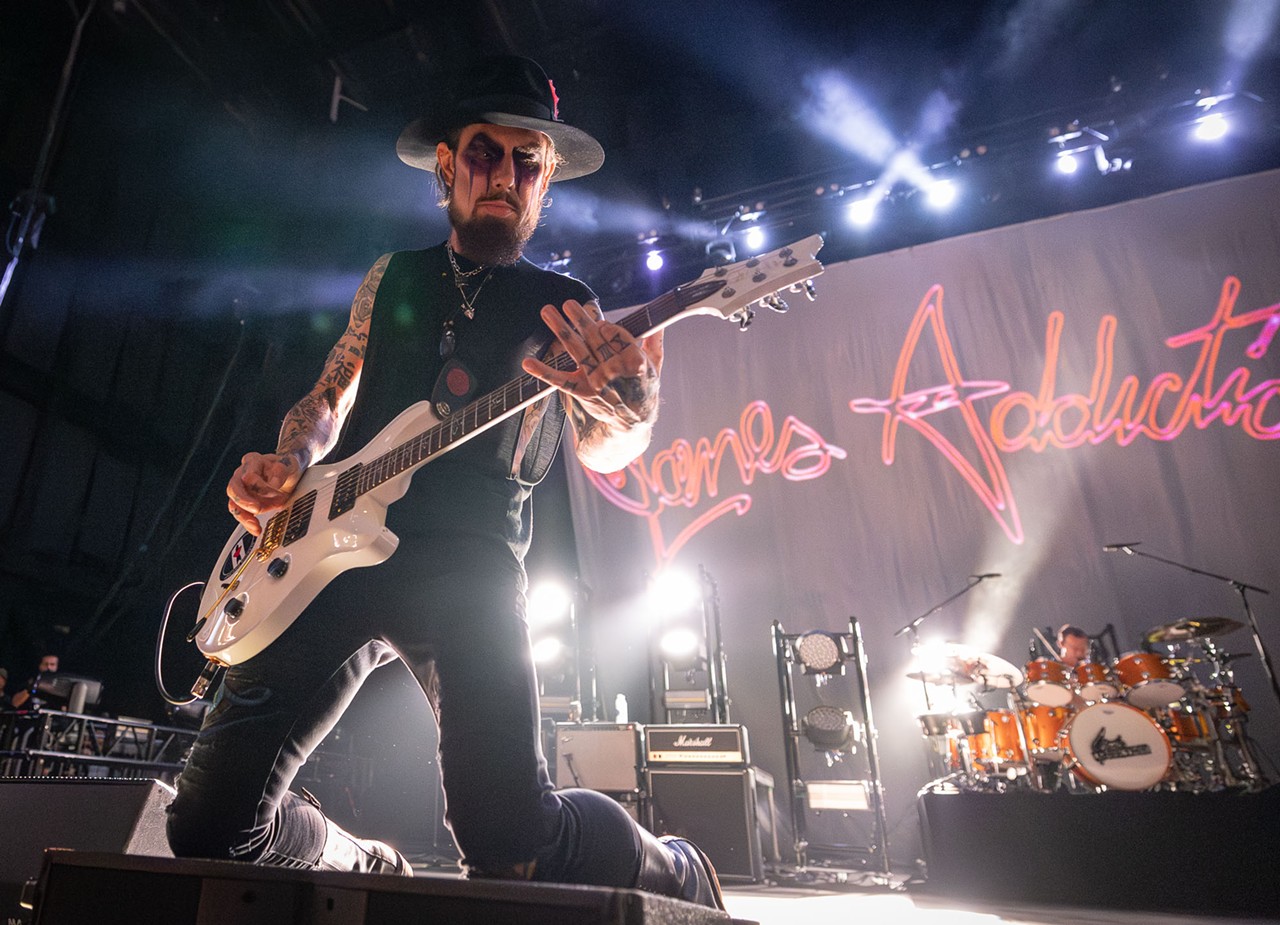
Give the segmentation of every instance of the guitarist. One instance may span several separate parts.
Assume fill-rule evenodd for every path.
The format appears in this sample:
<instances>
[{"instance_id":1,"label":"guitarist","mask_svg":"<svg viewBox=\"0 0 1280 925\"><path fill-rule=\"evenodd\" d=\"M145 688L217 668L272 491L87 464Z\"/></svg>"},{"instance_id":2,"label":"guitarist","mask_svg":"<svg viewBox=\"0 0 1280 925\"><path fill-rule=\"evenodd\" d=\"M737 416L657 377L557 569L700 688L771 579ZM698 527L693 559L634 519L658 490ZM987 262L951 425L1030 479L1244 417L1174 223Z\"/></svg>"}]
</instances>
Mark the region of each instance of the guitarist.
<instances>
[{"instance_id":1,"label":"guitarist","mask_svg":"<svg viewBox=\"0 0 1280 925\"><path fill-rule=\"evenodd\" d=\"M555 89L537 63L501 56L463 73L445 113L412 121L399 138L397 153L409 166L434 171L452 228L447 242L425 250L387 254L374 263L355 295L348 327L330 353L318 382L286 415L274 453L247 453L228 483L229 512L253 534L260 533L259 516L283 508L306 467L334 449L345 426L344 448L360 449L403 409L426 398L443 416L526 371L556 388L551 396L419 469L405 496L388 509L388 525L400 538L399 550L382 566L345 571L271 646L228 671L183 772L167 822L175 855L234 859L298 868L412 874L407 860L385 843L353 837L324 816L317 803L288 789L297 771L333 727L371 671L399 656L415 675L436 718L448 824L469 875L638 888L724 908L711 861L686 839L652 837L608 797L586 790L553 791L540 743L537 689L524 615L526 583L523 560L531 535L530 494L551 463L567 417L579 459L594 470L617 471L645 450L657 412L662 333L639 340L603 318L590 290L575 279L539 269L520 256L538 222L550 183L592 173L604 156L596 140L558 119ZM573 371L559 371L541 361L562 349L576 362Z\"/></svg>"}]
</instances>

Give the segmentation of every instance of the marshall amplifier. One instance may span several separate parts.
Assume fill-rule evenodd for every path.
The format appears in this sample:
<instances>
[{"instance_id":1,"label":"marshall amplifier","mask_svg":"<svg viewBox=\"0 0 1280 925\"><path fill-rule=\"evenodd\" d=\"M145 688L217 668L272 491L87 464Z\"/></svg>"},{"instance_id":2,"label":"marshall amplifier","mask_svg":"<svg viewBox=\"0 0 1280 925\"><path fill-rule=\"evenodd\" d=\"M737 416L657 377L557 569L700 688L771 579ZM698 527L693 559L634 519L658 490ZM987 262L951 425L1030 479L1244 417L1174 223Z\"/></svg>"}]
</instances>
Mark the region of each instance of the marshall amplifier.
<instances>
[{"instance_id":1,"label":"marshall amplifier","mask_svg":"<svg viewBox=\"0 0 1280 925\"><path fill-rule=\"evenodd\" d=\"M739 725L649 725L644 727L645 751L648 765L715 765L745 767L750 764L746 728Z\"/></svg>"}]
</instances>

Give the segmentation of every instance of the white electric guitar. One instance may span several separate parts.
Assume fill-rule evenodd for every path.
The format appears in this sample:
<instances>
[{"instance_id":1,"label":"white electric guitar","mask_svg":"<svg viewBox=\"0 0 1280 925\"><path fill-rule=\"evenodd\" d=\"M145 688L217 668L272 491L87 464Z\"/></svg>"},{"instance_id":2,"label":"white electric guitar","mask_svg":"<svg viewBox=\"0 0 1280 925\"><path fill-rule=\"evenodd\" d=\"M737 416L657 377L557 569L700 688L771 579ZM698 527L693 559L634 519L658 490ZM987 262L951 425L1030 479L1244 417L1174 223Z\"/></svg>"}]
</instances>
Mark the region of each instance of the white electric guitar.
<instances>
[{"instance_id":1,"label":"white electric guitar","mask_svg":"<svg viewBox=\"0 0 1280 925\"><path fill-rule=\"evenodd\" d=\"M202 592L198 623L189 635L212 665L234 665L254 656L276 639L332 579L347 569L381 564L397 549L398 539L385 525L387 507L405 495L413 470L522 410L551 390L550 386L526 374L477 399L441 422L425 400L404 410L359 452L338 463L308 467L285 508L261 518L263 532L258 538L239 526L231 536ZM690 315L718 315L747 328L757 304L785 312L780 291L789 289L813 297L812 279L824 270L815 257L824 240L815 234L780 250L704 272L698 279L663 295L616 323L640 338ZM577 364L562 352L548 361L555 369L570 370Z\"/></svg>"}]
</instances>

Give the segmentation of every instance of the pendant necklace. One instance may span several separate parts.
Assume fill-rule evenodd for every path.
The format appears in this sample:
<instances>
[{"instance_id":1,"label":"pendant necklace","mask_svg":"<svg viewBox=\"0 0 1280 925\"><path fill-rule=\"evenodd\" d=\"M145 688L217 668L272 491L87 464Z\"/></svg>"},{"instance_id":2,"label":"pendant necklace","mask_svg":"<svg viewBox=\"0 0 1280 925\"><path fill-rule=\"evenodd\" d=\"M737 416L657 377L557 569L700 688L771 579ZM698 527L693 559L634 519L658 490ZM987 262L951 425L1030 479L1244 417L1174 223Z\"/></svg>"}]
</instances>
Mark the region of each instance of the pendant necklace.
<instances>
[{"instance_id":1,"label":"pendant necklace","mask_svg":"<svg viewBox=\"0 0 1280 925\"><path fill-rule=\"evenodd\" d=\"M450 243L446 241L446 252L453 274L455 286L459 293L461 300L461 309L466 318L470 320L474 318L475 310L475 302L485 284L491 276L493 268L479 265L469 271L463 271L457 262ZM469 297L466 288L470 284L469 280L482 272L486 273L475 286L474 290Z\"/></svg>"}]
</instances>

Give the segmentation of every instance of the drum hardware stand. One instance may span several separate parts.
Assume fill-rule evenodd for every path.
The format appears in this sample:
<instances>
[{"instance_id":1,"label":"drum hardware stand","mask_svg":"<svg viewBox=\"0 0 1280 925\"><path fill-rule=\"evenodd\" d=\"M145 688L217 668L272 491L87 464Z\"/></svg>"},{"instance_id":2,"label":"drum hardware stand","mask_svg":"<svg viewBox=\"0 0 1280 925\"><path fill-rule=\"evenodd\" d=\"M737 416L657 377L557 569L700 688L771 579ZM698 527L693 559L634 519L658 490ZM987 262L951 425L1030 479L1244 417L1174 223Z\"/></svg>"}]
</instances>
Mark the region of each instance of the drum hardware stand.
<instances>
[{"instance_id":1,"label":"drum hardware stand","mask_svg":"<svg viewBox=\"0 0 1280 925\"><path fill-rule=\"evenodd\" d=\"M1189 572L1228 583L1239 595L1248 626L1276 700L1280 705L1280 684L1269 653L1261 636L1257 621L1247 595L1248 590L1263 594L1270 594L1268 590L1230 577L1191 566L1134 548L1141 544L1135 543L1109 544L1102 547L1106 551L1121 551L1129 555L1137 555L1177 567Z\"/></svg>"}]
</instances>

